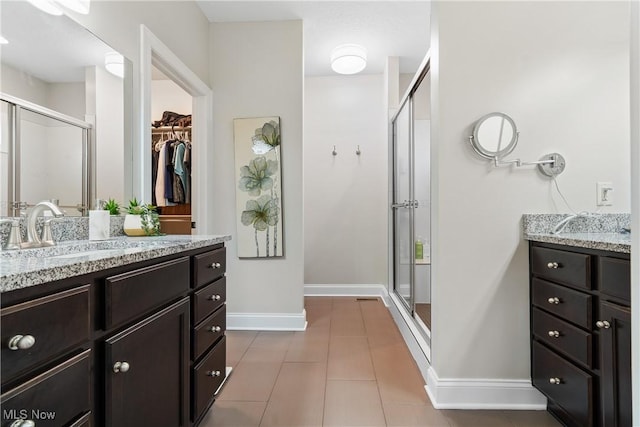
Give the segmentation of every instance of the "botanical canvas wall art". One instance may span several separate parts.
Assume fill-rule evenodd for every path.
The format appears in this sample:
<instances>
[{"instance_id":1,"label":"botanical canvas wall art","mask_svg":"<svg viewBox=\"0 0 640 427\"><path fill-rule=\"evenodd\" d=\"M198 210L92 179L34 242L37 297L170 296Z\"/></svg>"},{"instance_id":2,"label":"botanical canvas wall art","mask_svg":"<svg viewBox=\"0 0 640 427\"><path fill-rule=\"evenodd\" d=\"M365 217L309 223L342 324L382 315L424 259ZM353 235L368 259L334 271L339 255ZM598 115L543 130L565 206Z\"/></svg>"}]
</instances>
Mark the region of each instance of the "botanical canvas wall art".
<instances>
[{"instance_id":1,"label":"botanical canvas wall art","mask_svg":"<svg viewBox=\"0 0 640 427\"><path fill-rule=\"evenodd\" d=\"M236 174L236 200L237 248L238 256L242 258L260 258L283 256L282 217L281 144L280 117L264 117L262 118L252 118L234 119L235 166Z\"/></svg>"}]
</instances>

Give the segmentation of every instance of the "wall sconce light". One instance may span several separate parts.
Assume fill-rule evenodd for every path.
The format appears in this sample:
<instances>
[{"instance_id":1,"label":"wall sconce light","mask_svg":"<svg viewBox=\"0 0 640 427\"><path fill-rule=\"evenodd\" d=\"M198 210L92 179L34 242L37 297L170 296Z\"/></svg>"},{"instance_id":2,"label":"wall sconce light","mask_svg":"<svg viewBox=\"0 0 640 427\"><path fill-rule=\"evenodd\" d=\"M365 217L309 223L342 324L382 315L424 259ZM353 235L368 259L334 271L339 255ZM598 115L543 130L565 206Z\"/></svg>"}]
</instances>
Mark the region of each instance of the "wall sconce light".
<instances>
[{"instance_id":1,"label":"wall sconce light","mask_svg":"<svg viewBox=\"0 0 640 427\"><path fill-rule=\"evenodd\" d=\"M331 54L331 66L334 71L340 74L355 74L361 72L366 67L367 57L367 52L365 48L356 44L345 44L335 47Z\"/></svg>"},{"instance_id":2,"label":"wall sconce light","mask_svg":"<svg viewBox=\"0 0 640 427\"><path fill-rule=\"evenodd\" d=\"M117 52L114 51L105 53L105 66L106 70L115 75L121 78L125 77L124 76L124 59L122 55Z\"/></svg>"}]
</instances>

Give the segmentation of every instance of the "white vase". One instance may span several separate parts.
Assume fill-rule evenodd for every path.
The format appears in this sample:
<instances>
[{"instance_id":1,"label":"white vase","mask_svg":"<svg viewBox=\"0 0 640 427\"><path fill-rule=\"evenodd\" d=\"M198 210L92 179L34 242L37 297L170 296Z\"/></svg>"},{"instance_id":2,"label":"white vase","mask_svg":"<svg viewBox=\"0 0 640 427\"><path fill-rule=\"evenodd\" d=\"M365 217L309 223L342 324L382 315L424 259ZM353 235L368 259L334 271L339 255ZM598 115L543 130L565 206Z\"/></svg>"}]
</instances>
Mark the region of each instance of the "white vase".
<instances>
[{"instance_id":1,"label":"white vase","mask_svg":"<svg viewBox=\"0 0 640 427\"><path fill-rule=\"evenodd\" d=\"M141 215L126 214L125 217L123 226L124 232L127 236L142 236L146 235L142 227Z\"/></svg>"}]
</instances>

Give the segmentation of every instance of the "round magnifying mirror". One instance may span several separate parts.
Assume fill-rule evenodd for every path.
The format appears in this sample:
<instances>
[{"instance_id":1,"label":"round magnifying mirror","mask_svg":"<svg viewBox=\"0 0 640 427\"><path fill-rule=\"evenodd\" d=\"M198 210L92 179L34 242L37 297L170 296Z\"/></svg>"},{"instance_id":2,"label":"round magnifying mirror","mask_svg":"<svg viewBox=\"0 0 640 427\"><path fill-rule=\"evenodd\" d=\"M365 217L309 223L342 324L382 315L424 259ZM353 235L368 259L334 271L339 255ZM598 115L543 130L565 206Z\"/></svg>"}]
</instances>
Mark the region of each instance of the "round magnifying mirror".
<instances>
[{"instance_id":1,"label":"round magnifying mirror","mask_svg":"<svg viewBox=\"0 0 640 427\"><path fill-rule=\"evenodd\" d=\"M477 121L474 127L471 142L475 151L483 157L492 159L497 158L501 158L513 151L517 143L518 137L518 132L514 121L504 113L494 112L484 116Z\"/></svg>"}]
</instances>

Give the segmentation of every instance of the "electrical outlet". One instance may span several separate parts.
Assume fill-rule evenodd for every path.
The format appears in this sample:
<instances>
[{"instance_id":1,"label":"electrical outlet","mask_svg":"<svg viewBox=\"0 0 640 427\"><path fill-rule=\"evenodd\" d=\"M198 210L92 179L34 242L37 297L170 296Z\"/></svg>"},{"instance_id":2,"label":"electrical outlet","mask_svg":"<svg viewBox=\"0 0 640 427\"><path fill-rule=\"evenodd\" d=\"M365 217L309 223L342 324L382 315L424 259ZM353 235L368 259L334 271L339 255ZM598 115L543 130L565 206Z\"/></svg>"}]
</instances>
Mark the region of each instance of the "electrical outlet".
<instances>
[{"instance_id":1,"label":"electrical outlet","mask_svg":"<svg viewBox=\"0 0 640 427\"><path fill-rule=\"evenodd\" d=\"M613 206L613 192L614 190L612 182L596 182L596 206Z\"/></svg>"}]
</instances>

